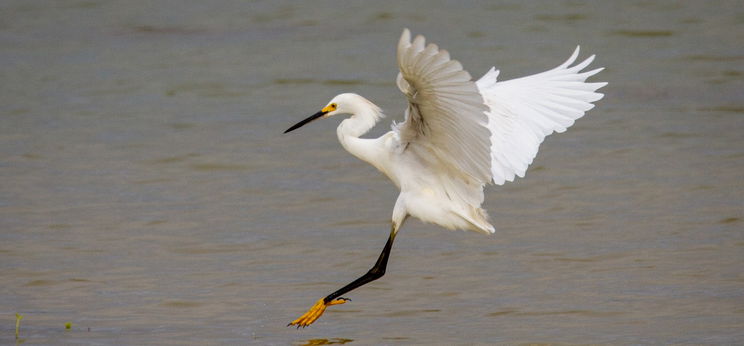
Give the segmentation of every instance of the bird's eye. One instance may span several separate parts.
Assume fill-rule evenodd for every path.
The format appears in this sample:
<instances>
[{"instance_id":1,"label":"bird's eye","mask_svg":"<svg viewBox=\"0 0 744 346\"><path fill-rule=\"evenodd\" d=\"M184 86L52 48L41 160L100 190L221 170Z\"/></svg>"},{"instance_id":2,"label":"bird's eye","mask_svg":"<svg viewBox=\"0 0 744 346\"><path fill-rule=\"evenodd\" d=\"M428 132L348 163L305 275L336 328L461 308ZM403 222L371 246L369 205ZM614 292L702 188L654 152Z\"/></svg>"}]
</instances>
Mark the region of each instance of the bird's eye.
<instances>
[{"instance_id":1,"label":"bird's eye","mask_svg":"<svg viewBox=\"0 0 744 346\"><path fill-rule=\"evenodd\" d=\"M330 103L330 107L334 110L337 108L337 104L336 103L332 103L331 105Z\"/></svg>"}]
</instances>

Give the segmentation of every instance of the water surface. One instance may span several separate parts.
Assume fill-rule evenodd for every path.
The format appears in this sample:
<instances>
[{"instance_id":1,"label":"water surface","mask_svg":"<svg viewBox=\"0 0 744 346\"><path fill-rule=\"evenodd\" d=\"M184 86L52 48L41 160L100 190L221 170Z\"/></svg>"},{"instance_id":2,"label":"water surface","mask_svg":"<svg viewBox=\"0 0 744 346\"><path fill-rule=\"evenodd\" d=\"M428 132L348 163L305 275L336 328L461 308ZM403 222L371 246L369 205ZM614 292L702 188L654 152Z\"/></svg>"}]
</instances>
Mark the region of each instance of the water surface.
<instances>
[{"instance_id":1,"label":"water surface","mask_svg":"<svg viewBox=\"0 0 744 346\"><path fill-rule=\"evenodd\" d=\"M0 343L13 343L15 312L23 314L20 340L27 344L280 344L649 343L735 344L744 342L744 92L742 75L744 15L740 2L571 1L553 2L338 2L224 1L209 2L5 1L0 7L0 333ZM386 277L349 294L354 302L331 308L314 326L300 331L284 327L317 300L360 275L373 264L387 237L390 214L398 191L380 173L344 152L334 136L337 119L314 123L290 135L280 134L289 126L316 111L338 92L359 92L385 109L389 117L372 135L387 131L390 119L400 119L404 101L394 84L396 71L394 47L404 26L448 49L476 77L496 64L503 80L546 70L562 62L581 43L583 56L598 54L595 65L608 67L594 79L609 82L604 100L565 134L548 137L525 179L488 190L485 205L498 232L492 236L450 231L411 220L398 236Z\"/></svg>"}]
</instances>

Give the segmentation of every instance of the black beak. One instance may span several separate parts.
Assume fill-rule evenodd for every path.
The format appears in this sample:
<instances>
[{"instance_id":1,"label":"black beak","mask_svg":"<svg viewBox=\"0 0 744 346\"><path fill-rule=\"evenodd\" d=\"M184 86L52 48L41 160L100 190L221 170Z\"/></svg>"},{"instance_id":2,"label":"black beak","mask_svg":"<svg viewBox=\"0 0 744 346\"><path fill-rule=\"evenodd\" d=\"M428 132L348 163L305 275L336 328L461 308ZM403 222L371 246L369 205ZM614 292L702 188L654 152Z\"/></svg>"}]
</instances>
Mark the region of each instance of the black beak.
<instances>
[{"instance_id":1,"label":"black beak","mask_svg":"<svg viewBox=\"0 0 744 346\"><path fill-rule=\"evenodd\" d=\"M319 111L311 116L299 122L291 127L285 131L284 132L285 134L303 126L323 116L329 112L327 112Z\"/></svg>"}]
</instances>

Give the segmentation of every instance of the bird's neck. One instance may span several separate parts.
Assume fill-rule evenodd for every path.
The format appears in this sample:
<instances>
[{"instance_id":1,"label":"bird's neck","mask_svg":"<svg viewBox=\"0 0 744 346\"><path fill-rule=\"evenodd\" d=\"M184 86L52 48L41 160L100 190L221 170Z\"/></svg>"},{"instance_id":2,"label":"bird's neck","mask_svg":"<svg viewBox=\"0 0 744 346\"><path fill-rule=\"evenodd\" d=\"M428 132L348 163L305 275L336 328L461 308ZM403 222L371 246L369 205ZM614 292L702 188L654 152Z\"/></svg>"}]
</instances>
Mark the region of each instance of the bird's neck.
<instances>
[{"instance_id":1,"label":"bird's neck","mask_svg":"<svg viewBox=\"0 0 744 346\"><path fill-rule=\"evenodd\" d=\"M344 137L350 137L359 138L373 128L376 124L383 116L381 110L376 106L370 103L370 107L361 107L352 114L352 116L342 121L337 130L340 141Z\"/></svg>"},{"instance_id":2,"label":"bird's neck","mask_svg":"<svg viewBox=\"0 0 744 346\"><path fill-rule=\"evenodd\" d=\"M337 133L339 141L346 150L355 156L365 161L370 162L371 149L369 140L359 138L363 135L375 126L375 125L383 116L380 108L369 102L369 105L365 105L356 109L349 118L343 120L337 129Z\"/></svg>"}]
</instances>

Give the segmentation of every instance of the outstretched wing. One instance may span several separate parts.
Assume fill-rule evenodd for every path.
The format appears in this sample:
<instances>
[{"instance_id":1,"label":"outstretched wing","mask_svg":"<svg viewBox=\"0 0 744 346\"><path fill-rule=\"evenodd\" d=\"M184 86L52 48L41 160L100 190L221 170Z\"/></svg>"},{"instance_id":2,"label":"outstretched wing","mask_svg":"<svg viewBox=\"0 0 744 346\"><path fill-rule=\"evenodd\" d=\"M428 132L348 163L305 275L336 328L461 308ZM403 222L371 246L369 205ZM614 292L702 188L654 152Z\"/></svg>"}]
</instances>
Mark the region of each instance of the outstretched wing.
<instances>
[{"instance_id":1,"label":"outstretched wing","mask_svg":"<svg viewBox=\"0 0 744 346\"><path fill-rule=\"evenodd\" d=\"M398 86L408 99L409 103L404 122L394 126L402 143L416 145L431 155L440 169L445 169L451 174L484 184L491 180L491 133L488 128L487 107L475 83L459 62L451 59L447 51L441 50L434 44L425 45L425 37L417 36L411 43L409 30L405 28L398 44L397 56L400 72L397 79Z\"/></svg>"},{"instance_id":2,"label":"outstretched wing","mask_svg":"<svg viewBox=\"0 0 744 346\"><path fill-rule=\"evenodd\" d=\"M578 46L571 57L558 67L542 73L502 82L495 82L499 72L492 69L480 79L476 83L490 109L488 126L491 132L491 164L493 180L496 184L502 184L506 181L513 181L515 176L523 177L529 164L531 164L544 138L554 132L563 132L587 111L594 107L592 103L602 98L603 94L594 92L608 83L586 83L585 79L603 70L599 68L584 73L580 71L587 67L594 59L593 55L577 65L569 67L576 59L579 53Z\"/></svg>"}]
</instances>

